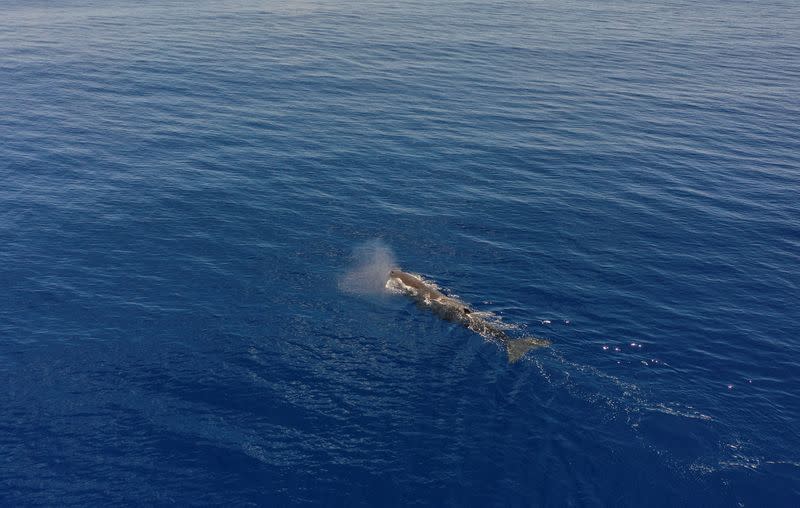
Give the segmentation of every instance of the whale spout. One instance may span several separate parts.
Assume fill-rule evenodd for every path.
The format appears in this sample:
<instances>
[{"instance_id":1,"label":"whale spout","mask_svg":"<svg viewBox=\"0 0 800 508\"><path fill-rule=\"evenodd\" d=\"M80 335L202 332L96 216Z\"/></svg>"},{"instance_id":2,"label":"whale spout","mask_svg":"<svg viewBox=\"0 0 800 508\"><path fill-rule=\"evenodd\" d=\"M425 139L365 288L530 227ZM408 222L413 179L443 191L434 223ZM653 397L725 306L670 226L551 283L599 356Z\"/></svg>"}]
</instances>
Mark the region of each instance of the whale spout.
<instances>
[{"instance_id":1,"label":"whale spout","mask_svg":"<svg viewBox=\"0 0 800 508\"><path fill-rule=\"evenodd\" d=\"M546 347L550 345L550 341L545 339L533 338L519 338L521 339L507 340L505 344L507 349L508 359L509 363L513 364L522 358L526 353L532 349L542 347Z\"/></svg>"}]
</instances>

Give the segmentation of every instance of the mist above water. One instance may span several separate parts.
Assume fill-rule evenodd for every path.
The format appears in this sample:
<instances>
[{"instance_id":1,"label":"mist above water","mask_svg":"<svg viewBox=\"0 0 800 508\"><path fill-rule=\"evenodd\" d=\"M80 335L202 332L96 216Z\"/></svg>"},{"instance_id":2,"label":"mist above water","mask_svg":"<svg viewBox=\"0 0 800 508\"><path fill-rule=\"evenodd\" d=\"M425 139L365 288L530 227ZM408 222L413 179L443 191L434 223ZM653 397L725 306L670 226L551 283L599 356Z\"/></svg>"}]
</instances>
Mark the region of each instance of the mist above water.
<instances>
[{"instance_id":1,"label":"mist above water","mask_svg":"<svg viewBox=\"0 0 800 508\"><path fill-rule=\"evenodd\" d=\"M351 266L339 279L338 285L342 291L354 294L379 294L385 292L390 270L396 267L394 252L380 240L372 240L356 247L353 252Z\"/></svg>"}]
</instances>

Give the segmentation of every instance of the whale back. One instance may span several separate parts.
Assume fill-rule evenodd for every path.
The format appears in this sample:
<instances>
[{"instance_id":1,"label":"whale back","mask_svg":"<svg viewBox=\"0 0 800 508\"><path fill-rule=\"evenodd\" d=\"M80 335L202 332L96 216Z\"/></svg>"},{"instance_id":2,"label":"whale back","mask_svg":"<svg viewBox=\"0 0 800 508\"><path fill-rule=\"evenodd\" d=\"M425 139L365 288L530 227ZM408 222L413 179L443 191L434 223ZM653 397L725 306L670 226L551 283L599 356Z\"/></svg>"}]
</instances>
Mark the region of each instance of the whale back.
<instances>
[{"instance_id":1,"label":"whale back","mask_svg":"<svg viewBox=\"0 0 800 508\"><path fill-rule=\"evenodd\" d=\"M418 276L396 269L389 271L388 287L390 282L417 301L419 305L431 310L440 317L446 320L460 323L469 329L490 340L497 342L506 348L509 363L514 363L518 361L531 349L549 346L550 340L528 337L517 339L513 339L507 335L504 329L489 321L480 313L473 313L467 304L455 298L443 294L435 285L428 283Z\"/></svg>"}]
</instances>

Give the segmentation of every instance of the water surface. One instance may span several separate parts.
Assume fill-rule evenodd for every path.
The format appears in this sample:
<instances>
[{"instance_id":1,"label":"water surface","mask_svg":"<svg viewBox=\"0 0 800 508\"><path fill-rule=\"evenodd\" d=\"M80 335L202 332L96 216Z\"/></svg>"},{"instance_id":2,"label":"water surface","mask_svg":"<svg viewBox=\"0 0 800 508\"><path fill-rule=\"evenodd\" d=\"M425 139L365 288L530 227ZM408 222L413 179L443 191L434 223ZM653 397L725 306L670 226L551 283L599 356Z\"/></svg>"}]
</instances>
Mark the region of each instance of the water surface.
<instances>
[{"instance_id":1,"label":"water surface","mask_svg":"<svg viewBox=\"0 0 800 508\"><path fill-rule=\"evenodd\" d=\"M217 504L375 506L796 506L800 497L800 310L800 155L800 11L795 2L568 1L430 2L351 1L35 2L3 2L0 24L0 429L0 499L4 505ZM347 292L338 283L358 262L352 254L376 241L392 250L396 264L434 280L452 294L519 327L511 333L548 338L554 344L510 366L502 349L464 328L439 320L402 298Z\"/></svg>"}]
</instances>

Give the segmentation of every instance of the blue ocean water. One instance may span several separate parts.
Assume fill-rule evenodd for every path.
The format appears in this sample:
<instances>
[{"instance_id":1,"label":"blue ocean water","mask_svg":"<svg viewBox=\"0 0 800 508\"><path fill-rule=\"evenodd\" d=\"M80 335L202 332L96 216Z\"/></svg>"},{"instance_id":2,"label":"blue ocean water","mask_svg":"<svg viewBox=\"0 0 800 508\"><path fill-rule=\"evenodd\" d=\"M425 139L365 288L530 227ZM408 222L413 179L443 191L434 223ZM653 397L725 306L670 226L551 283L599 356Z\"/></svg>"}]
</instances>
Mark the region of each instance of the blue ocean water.
<instances>
[{"instance_id":1,"label":"blue ocean water","mask_svg":"<svg viewBox=\"0 0 800 508\"><path fill-rule=\"evenodd\" d=\"M800 9L796 1L420 1L247 0L183 2L7 1L0 9L0 505L98 505L559 506L798 506L800 502L800 64ZM515 328L509 334L549 338L553 344L510 366L502 348L397 296L346 286L365 264L414 271Z\"/></svg>"}]
</instances>

